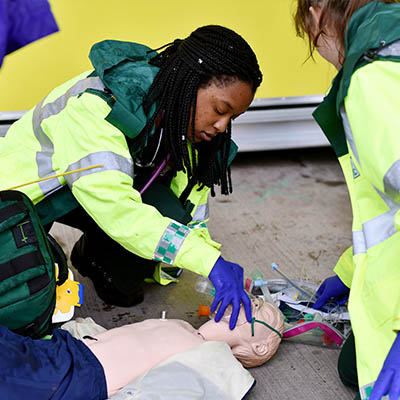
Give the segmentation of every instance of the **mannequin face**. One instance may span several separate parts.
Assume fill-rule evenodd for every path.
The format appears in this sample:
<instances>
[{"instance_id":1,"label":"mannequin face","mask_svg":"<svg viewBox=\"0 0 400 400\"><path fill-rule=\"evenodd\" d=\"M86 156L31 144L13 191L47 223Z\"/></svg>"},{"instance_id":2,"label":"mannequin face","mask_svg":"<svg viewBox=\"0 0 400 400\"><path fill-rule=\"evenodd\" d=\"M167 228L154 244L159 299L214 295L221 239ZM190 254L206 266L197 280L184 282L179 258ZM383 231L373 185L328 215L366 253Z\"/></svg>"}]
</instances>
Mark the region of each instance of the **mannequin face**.
<instances>
[{"instance_id":1,"label":"mannequin face","mask_svg":"<svg viewBox=\"0 0 400 400\"><path fill-rule=\"evenodd\" d=\"M236 327L232 332L229 328L230 309L228 308L220 322L216 323L213 319L201 326L198 331L205 340L219 341L223 341L229 344L235 357L246 367L252 367L260 365L266 362L276 351L281 340L278 334L263 324L256 322L254 324L254 336L252 336L252 324L247 321L243 307L241 307ZM281 333L283 332L283 320L280 312L274 306L259 299L252 299L252 314L255 319L266 323Z\"/></svg>"}]
</instances>

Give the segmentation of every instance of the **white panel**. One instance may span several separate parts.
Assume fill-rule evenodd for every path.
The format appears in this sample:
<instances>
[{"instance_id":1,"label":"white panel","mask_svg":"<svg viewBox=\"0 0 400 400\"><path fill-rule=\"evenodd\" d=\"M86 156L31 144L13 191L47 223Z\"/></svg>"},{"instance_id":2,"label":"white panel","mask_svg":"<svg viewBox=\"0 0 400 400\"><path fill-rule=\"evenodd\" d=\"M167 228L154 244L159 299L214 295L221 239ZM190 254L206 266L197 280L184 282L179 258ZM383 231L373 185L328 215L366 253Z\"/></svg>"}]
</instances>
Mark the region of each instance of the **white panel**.
<instances>
[{"instance_id":1,"label":"white panel","mask_svg":"<svg viewBox=\"0 0 400 400\"><path fill-rule=\"evenodd\" d=\"M268 109L268 106L264 109L251 108L244 114L235 120L232 125L233 139L239 147L239 152L254 151L275 150L282 149L316 147L325 146L330 146L330 145L324 134L312 117L312 113L315 109L315 106L305 107L292 106L294 108L274 108L280 105L270 104L273 108ZM261 100L276 100L274 99L258 99ZM280 106L284 105L288 103L282 102ZM252 105L259 106L253 103Z\"/></svg>"},{"instance_id":2,"label":"white panel","mask_svg":"<svg viewBox=\"0 0 400 400\"><path fill-rule=\"evenodd\" d=\"M313 96L307 96L276 98L255 99L247 112L236 119L232 124L233 138L239 147L240 152L273 150L297 148L317 147L330 145L324 134L314 120L312 114L317 104L321 102L322 96L317 95ZM4 135L12 121L19 119L26 111L0 112L0 136Z\"/></svg>"}]
</instances>

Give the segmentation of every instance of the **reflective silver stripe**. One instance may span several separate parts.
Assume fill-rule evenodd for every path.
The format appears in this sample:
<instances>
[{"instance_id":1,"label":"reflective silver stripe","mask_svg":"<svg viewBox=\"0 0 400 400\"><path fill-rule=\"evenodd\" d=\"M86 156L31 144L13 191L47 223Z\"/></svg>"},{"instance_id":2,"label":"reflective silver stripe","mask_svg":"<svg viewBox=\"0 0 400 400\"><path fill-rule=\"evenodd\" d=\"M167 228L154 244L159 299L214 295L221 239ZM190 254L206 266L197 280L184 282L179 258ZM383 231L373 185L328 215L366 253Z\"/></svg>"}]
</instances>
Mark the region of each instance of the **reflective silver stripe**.
<instances>
[{"instance_id":1,"label":"reflective silver stripe","mask_svg":"<svg viewBox=\"0 0 400 400\"><path fill-rule=\"evenodd\" d=\"M385 175L383 179L384 186L384 190L390 197L396 201L400 201L400 160L397 160L389 169Z\"/></svg>"},{"instance_id":2,"label":"reflective silver stripe","mask_svg":"<svg viewBox=\"0 0 400 400\"><path fill-rule=\"evenodd\" d=\"M96 165L103 165L103 167L94 168L70 174L65 176L65 179L69 187L72 188L72 186L76 180L83 176L108 170L116 170L129 175L133 180L134 174L134 168L132 158L127 158L110 151L102 151L100 152L92 153L84 157L78 161L70 165L65 172L67 172Z\"/></svg>"},{"instance_id":3,"label":"reflective silver stripe","mask_svg":"<svg viewBox=\"0 0 400 400\"><path fill-rule=\"evenodd\" d=\"M38 168L38 174L39 178L55 175L55 172L52 166L52 156L54 152L54 148L53 144L46 134L43 131L40 125L43 118L41 115L42 105L45 99L43 99L34 109L32 120L34 133L41 146L41 151L36 153L36 161ZM58 179L50 179L39 183L39 187L41 188L43 194L47 195L57 190L60 186Z\"/></svg>"},{"instance_id":4,"label":"reflective silver stripe","mask_svg":"<svg viewBox=\"0 0 400 400\"><path fill-rule=\"evenodd\" d=\"M363 224L363 230L365 238L367 250L376 245L382 242L390 237L397 232L394 219L397 210L389 210L389 211L374 218L370 220Z\"/></svg>"},{"instance_id":5,"label":"reflective silver stripe","mask_svg":"<svg viewBox=\"0 0 400 400\"><path fill-rule=\"evenodd\" d=\"M353 255L366 253L370 248L384 241L390 237L397 232L394 223L394 215L390 210L389 212L375 218L363 224L363 229L359 231L352 231L353 251Z\"/></svg>"},{"instance_id":6,"label":"reflective silver stripe","mask_svg":"<svg viewBox=\"0 0 400 400\"><path fill-rule=\"evenodd\" d=\"M366 245L364 234L365 233L361 230L362 231L354 231L352 232L353 250L353 255L358 254L366 253L367 250Z\"/></svg>"},{"instance_id":7,"label":"reflective silver stripe","mask_svg":"<svg viewBox=\"0 0 400 400\"><path fill-rule=\"evenodd\" d=\"M377 53L381 56L400 56L400 40L398 40L394 42L385 47Z\"/></svg>"},{"instance_id":8,"label":"reflective silver stripe","mask_svg":"<svg viewBox=\"0 0 400 400\"><path fill-rule=\"evenodd\" d=\"M207 202L206 204L202 204L198 206L197 207L194 215L193 216L192 221L204 221L208 219L209 217L209 206Z\"/></svg>"},{"instance_id":9,"label":"reflective silver stripe","mask_svg":"<svg viewBox=\"0 0 400 400\"><path fill-rule=\"evenodd\" d=\"M54 101L43 106L45 98L35 107L32 120L34 134L41 146L41 151L37 152L36 156L36 160L38 168L38 174L39 178L51 176L56 174L52 164L52 157L54 153L54 146L49 137L44 132L41 126L43 120L53 115L60 113L65 107L68 101L71 97L76 96L89 88L103 90L104 86L99 77L91 77L79 81L64 94ZM51 179L38 183L44 195L48 195L61 187L58 179Z\"/></svg>"},{"instance_id":10,"label":"reflective silver stripe","mask_svg":"<svg viewBox=\"0 0 400 400\"><path fill-rule=\"evenodd\" d=\"M168 226L164 232L159 242L153 255L153 259L168 264L172 265L178 252L190 230L186 225L183 225L173 220Z\"/></svg>"},{"instance_id":11,"label":"reflective silver stripe","mask_svg":"<svg viewBox=\"0 0 400 400\"><path fill-rule=\"evenodd\" d=\"M352 231L353 241L353 254L357 254L364 253L372 247L384 241L389 238L397 232L395 221L395 216L400 210L400 205L396 203L375 188L375 189L388 206L390 210L366 222L362 226L362 231Z\"/></svg>"},{"instance_id":12,"label":"reflective silver stripe","mask_svg":"<svg viewBox=\"0 0 400 400\"><path fill-rule=\"evenodd\" d=\"M346 110L345 112L345 107L342 105L340 109L340 113L342 118L343 125L347 141L348 141L354 155L358 163L359 165L360 163L357 150L355 144L354 145L354 140L352 132L347 115Z\"/></svg>"},{"instance_id":13,"label":"reflective silver stripe","mask_svg":"<svg viewBox=\"0 0 400 400\"><path fill-rule=\"evenodd\" d=\"M374 188L375 190L378 194L384 201L387 206L392 210L395 210L396 214L399 210L400 212L400 204L398 203L397 203L383 193L375 187Z\"/></svg>"},{"instance_id":14,"label":"reflective silver stripe","mask_svg":"<svg viewBox=\"0 0 400 400\"><path fill-rule=\"evenodd\" d=\"M0 137L5 137L8 131L9 127L10 126L0 126Z\"/></svg>"}]
</instances>

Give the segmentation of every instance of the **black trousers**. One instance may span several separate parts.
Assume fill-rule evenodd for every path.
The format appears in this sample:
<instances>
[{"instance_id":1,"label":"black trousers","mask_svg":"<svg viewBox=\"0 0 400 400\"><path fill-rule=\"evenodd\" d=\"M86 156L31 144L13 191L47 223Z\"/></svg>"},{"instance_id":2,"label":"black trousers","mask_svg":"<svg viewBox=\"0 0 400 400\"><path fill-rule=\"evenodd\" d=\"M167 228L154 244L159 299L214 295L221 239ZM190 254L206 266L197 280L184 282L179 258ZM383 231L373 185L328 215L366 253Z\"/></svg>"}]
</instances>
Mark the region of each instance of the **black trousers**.
<instances>
[{"instance_id":1,"label":"black trousers","mask_svg":"<svg viewBox=\"0 0 400 400\"><path fill-rule=\"evenodd\" d=\"M56 221L81 230L86 237L88 248L84 250L88 252L91 256L95 257L96 261L106 268L118 290L125 294L129 294L134 282L142 282L144 278L151 277L157 262L139 257L127 250L107 235L86 212L83 207L79 206L64 216L57 219ZM153 205L162 215L173 219L181 223L186 224L191 220L190 212L192 207L183 205L171 190L170 188L158 182L154 182L142 196L142 201L147 204ZM51 224L45 226L49 231ZM120 229L124 229L123 225Z\"/></svg>"},{"instance_id":2,"label":"black trousers","mask_svg":"<svg viewBox=\"0 0 400 400\"><path fill-rule=\"evenodd\" d=\"M356 359L355 344L353 332L352 331L343 346L340 353L338 363L338 370L339 376L344 385L356 391L360 390L359 389L358 384L358 379L356 363ZM358 392L354 400L360 400L360 395Z\"/></svg>"}]
</instances>

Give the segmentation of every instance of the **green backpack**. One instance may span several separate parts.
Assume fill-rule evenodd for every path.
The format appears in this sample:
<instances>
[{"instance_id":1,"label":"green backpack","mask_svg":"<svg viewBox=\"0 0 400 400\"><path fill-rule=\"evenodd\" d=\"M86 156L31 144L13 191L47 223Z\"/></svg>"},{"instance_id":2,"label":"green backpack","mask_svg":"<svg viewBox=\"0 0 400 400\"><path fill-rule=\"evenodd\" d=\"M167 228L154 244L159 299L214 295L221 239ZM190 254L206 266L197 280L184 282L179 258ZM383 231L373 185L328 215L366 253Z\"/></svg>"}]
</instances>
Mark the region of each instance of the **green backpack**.
<instances>
[{"instance_id":1,"label":"green backpack","mask_svg":"<svg viewBox=\"0 0 400 400\"><path fill-rule=\"evenodd\" d=\"M58 263L60 272L57 284L62 284L68 276L68 269L65 256L61 248L53 238L47 234L32 202L24 193L12 190L0 191L0 324L19 334L36 338L40 338L51 332L52 322L56 299L56 288L55 263Z\"/></svg>"}]
</instances>

